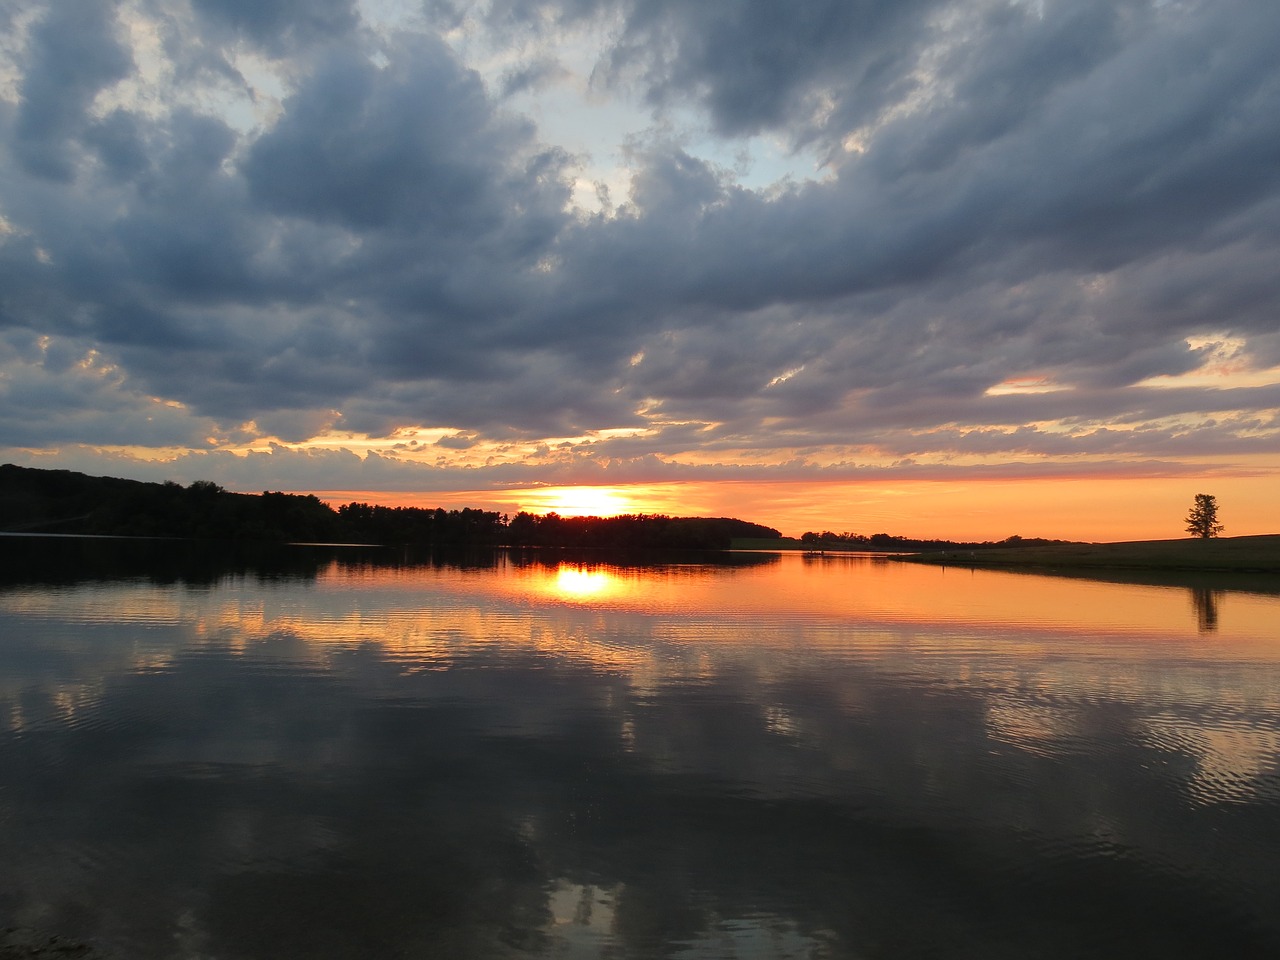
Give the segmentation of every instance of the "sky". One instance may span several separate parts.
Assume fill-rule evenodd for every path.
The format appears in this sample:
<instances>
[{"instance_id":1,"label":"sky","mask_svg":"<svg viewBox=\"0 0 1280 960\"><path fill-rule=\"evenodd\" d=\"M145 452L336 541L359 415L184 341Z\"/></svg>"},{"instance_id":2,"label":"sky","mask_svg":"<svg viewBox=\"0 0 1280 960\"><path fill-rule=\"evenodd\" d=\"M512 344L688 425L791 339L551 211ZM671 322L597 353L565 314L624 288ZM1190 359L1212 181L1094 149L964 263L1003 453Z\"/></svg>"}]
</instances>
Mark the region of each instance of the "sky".
<instances>
[{"instance_id":1,"label":"sky","mask_svg":"<svg viewBox=\"0 0 1280 960\"><path fill-rule=\"evenodd\" d=\"M1215 494L1228 535L1280 532L1280 7L1272 0L252 0L0 0L0 462L151 480L211 480L233 490L314 492L326 499L574 513L654 512L741 517L781 528L998 540L1011 534L1097 540L1178 537L1195 493Z\"/></svg>"}]
</instances>

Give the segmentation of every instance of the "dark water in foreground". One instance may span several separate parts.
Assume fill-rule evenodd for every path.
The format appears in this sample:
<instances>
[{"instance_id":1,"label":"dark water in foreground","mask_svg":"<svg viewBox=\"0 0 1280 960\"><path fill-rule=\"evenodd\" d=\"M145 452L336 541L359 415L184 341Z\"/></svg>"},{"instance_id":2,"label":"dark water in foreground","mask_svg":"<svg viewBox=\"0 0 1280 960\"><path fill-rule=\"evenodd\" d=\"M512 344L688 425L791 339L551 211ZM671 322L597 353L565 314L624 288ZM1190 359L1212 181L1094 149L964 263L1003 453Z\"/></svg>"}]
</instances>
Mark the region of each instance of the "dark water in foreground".
<instances>
[{"instance_id":1,"label":"dark water in foreground","mask_svg":"<svg viewBox=\"0 0 1280 960\"><path fill-rule=\"evenodd\" d=\"M309 548L228 558L172 547L0 542L0 924L93 940L112 956L129 958L656 957L691 958L1280 957L1280 596L1213 585L1142 586L912 566L863 558L740 555L730 561L618 565L501 555L433 563L381 552Z\"/></svg>"}]
</instances>

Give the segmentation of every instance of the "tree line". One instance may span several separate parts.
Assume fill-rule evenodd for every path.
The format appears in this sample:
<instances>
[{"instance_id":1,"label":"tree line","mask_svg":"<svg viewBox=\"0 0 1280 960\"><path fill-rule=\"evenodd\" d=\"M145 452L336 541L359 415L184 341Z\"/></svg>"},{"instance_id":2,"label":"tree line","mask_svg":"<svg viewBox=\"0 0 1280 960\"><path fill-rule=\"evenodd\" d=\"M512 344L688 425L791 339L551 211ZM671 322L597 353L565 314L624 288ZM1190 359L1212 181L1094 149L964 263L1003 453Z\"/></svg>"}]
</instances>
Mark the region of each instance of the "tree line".
<instances>
[{"instance_id":1,"label":"tree line","mask_svg":"<svg viewBox=\"0 0 1280 960\"><path fill-rule=\"evenodd\" d=\"M261 494L233 493L210 481L153 483L0 464L0 531L221 540L399 544L648 549L727 549L735 537L777 538L781 534L774 528L731 518L687 518L640 514L615 517L563 517L553 513L542 516L521 512L514 516L473 508L453 509L385 506L354 501L334 509L315 496L266 491Z\"/></svg>"},{"instance_id":2,"label":"tree line","mask_svg":"<svg viewBox=\"0 0 1280 960\"><path fill-rule=\"evenodd\" d=\"M877 550L882 551L914 551L936 549L973 549L998 547L1035 546L1065 543L1069 541L1040 538L1025 538L1018 535L1013 535L1000 541L962 542L934 539L919 539L880 533L866 535L849 532L837 533L826 531L820 533L810 531L801 535L801 542L811 549Z\"/></svg>"}]
</instances>

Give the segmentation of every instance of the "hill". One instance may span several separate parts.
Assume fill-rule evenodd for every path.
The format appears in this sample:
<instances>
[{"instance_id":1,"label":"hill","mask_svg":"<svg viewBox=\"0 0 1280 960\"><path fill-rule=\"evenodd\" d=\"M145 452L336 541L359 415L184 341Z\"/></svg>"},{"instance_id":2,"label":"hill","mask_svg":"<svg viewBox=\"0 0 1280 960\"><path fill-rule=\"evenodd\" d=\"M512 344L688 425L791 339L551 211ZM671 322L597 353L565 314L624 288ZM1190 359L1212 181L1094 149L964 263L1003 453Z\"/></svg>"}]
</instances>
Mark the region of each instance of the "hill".
<instances>
[{"instance_id":1,"label":"hill","mask_svg":"<svg viewBox=\"0 0 1280 960\"><path fill-rule=\"evenodd\" d=\"M264 492L260 495L232 493L209 481L197 481L185 487L173 482L153 483L110 477L98 477L65 470L47 470L0 464L0 531L10 532L211 539L296 540L318 541L331 539L341 531L333 510L314 496Z\"/></svg>"}]
</instances>

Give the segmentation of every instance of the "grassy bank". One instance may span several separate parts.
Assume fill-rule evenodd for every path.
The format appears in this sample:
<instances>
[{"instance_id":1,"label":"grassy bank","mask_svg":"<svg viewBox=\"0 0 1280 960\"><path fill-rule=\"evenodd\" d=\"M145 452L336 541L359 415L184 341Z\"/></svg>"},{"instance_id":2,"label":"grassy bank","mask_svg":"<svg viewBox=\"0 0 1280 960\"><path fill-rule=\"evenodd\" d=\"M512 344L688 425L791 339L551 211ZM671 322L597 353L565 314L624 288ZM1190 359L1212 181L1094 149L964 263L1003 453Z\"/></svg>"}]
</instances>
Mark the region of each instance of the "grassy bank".
<instances>
[{"instance_id":1,"label":"grassy bank","mask_svg":"<svg viewBox=\"0 0 1280 960\"><path fill-rule=\"evenodd\" d=\"M910 555L902 558L914 562L968 566L1083 569L1120 569L1221 572L1280 573L1280 535L1261 536L1055 545L986 549L980 551L948 550Z\"/></svg>"}]
</instances>

